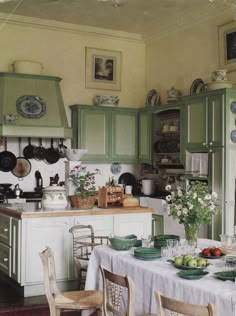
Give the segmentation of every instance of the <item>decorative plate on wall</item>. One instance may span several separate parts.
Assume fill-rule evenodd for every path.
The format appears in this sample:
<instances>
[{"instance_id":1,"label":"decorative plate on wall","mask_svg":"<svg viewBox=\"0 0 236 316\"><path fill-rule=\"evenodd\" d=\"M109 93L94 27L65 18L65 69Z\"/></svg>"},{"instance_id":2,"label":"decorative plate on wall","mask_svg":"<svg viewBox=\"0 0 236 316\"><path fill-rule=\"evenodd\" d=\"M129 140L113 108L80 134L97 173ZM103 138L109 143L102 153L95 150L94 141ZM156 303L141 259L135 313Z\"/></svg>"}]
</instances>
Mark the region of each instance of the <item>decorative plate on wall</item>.
<instances>
[{"instance_id":1,"label":"decorative plate on wall","mask_svg":"<svg viewBox=\"0 0 236 316\"><path fill-rule=\"evenodd\" d=\"M22 116L26 118L39 118L43 116L46 112L46 104L44 100L41 97L37 96L26 95L21 97L16 101L16 105L18 113Z\"/></svg>"},{"instance_id":2,"label":"decorative plate on wall","mask_svg":"<svg viewBox=\"0 0 236 316\"><path fill-rule=\"evenodd\" d=\"M146 101L146 107L151 107L160 105L160 97L155 89L151 89L153 90L150 90L147 96Z\"/></svg>"},{"instance_id":3,"label":"decorative plate on wall","mask_svg":"<svg viewBox=\"0 0 236 316\"><path fill-rule=\"evenodd\" d=\"M114 174L115 175L120 173L122 169L120 164L118 163L114 163L111 165L111 169L110 167L112 174Z\"/></svg>"},{"instance_id":4,"label":"decorative plate on wall","mask_svg":"<svg viewBox=\"0 0 236 316\"><path fill-rule=\"evenodd\" d=\"M201 92L206 91L206 87L202 79L198 78L194 80L191 86L190 91L190 95L195 94L199 94Z\"/></svg>"}]
</instances>

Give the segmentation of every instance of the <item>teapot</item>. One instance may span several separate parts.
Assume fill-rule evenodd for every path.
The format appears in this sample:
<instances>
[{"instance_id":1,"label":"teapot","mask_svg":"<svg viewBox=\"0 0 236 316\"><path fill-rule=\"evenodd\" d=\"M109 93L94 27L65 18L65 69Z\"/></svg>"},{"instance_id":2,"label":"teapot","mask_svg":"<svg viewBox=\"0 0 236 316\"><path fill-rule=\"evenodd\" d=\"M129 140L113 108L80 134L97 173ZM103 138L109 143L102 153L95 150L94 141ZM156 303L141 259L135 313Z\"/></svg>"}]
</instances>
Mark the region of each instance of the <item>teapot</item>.
<instances>
[{"instance_id":1,"label":"teapot","mask_svg":"<svg viewBox=\"0 0 236 316\"><path fill-rule=\"evenodd\" d=\"M57 209L63 209L67 207L68 203L66 195L66 190L62 187L55 184L52 185L47 187L48 188L43 189L42 205L44 208Z\"/></svg>"}]
</instances>

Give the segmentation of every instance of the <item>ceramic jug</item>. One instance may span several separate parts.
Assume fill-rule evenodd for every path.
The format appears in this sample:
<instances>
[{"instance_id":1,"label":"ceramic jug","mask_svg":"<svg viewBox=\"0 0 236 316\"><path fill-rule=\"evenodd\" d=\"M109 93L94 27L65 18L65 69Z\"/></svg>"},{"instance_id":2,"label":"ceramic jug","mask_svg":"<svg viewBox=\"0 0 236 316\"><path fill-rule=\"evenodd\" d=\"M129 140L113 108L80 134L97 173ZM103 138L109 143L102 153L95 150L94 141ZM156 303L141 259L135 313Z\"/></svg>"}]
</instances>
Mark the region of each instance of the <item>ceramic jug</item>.
<instances>
[{"instance_id":1,"label":"ceramic jug","mask_svg":"<svg viewBox=\"0 0 236 316\"><path fill-rule=\"evenodd\" d=\"M57 209L62 209L66 208L68 203L64 188L60 186L54 184L54 185L48 187L43 190L42 205L44 208Z\"/></svg>"}]
</instances>

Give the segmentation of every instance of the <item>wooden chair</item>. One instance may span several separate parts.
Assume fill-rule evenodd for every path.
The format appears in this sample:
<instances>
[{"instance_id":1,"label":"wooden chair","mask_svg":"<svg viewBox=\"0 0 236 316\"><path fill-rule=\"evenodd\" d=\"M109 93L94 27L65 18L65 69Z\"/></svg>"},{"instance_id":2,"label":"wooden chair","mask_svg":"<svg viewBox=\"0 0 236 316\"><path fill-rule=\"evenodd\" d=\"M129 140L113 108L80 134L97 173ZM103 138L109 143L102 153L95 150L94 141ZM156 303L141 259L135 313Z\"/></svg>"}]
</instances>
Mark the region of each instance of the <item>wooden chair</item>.
<instances>
[{"instance_id":1,"label":"wooden chair","mask_svg":"<svg viewBox=\"0 0 236 316\"><path fill-rule=\"evenodd\" d=\"M203 305L199 305L187 303L169 298L162 295L161 295L159 291L156 291L155 294L157 302L160 308L160 316L165 316L165 309L171 311L171 315L180 315L199 316L216 316L216 309L214 304Z\"/></svg>"},{"instance_id":2,"label":"wooden chair","mask_svg":"<svg viewBox=\"0 0 236 316\"><path fill-rule=\"evenodd\" d=\"M83 290L86 277L88 263L92 250L97 246L103 244L108 244L109 236L99 236L94 234L94 228L90 225L77 225L70 228L69 232L73 234L73 254L76 265L78 278L78 289Z\"/></svg>"},{"instance_id":3,"label":"wooden chair","mask_svg":"<svg viewBox=\"0 0 236 316\"><path fill-rule=\"evenodd\" d=\"M53 252L49 246L39 254L43 264L44 274L45 291L50 311L50 316L59 316L63 310L87 310L94 309L97 311L97 315L101 316L101 308L103 301L103 293L100 291L79 291L61 292L58 288L56 282L55 265Z\"/></svg>"},{"instance_id":4,"label":"wooden chair","mask_svg":"<svg viewBox=\"0 0 236 316\"><path fill-rule=\"evenodd\" d=\"M134 285L133 281L130 277L126 276L121 276L113 273L107 270L103 266L99 266L102 274L103 284L103 303L104 315L107 316L115 315L120 316L134 316ZM125 311L121 311L121 308L126 309ZM123 307L126 306L126 308Z\"/></svg>"}]
</instances>

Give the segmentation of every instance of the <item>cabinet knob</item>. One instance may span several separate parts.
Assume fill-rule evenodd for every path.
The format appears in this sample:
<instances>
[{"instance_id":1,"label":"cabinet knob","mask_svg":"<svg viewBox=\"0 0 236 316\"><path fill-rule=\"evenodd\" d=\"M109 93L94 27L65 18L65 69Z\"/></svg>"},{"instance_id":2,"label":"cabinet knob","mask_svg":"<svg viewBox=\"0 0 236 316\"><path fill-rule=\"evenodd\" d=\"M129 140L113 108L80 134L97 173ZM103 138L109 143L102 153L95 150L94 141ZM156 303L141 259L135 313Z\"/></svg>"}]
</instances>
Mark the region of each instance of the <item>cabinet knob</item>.
<instances>
[{"instance_id":1,"label":"cabinet knob","mask_svg":"<svg viewBox=\"0 0 236 316\"><path fill-rule=\"evenodd\" d=\"M208 143L211 145L213 145L213 142Z\"/></svg>"},{"instance_id":2,"label":"cabinet knob","mask_svg":"<svg viewBox=\"0 0 236 316\"><path fill-rule=\"evenodd\" d=\"M8 258L4 258L3 260L4 262L8 262Z\"/></svg>"},{"instance_id":3,"label":"cabinet knob","mask_svg":"<svg viewBox=\"0 0 236 316\"><path fill-rule=\"evenodd\" d=\"M211 148L209 151L210 152L212 152Z\"/></svg>"},{"instance_id":4,"label":"cabinet knob","mask_svg":"<svg viewBox=\"0 0 236 316\"><path fill-rule=\"evenodd\" d=\"M8 232L9 231L8 228L4 228L4 232Z\"/></svg>"},{"instance_id":5,"label":"cabinet knob","mask_svg":"<svg viewBox=\"0 0 236 316\"><path fill-rule=\"evenodd\" d=\"M203 145L206 146L206 143L204 141Z\"/></svg>"}]
</instances>

